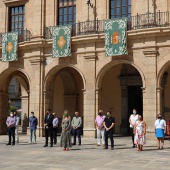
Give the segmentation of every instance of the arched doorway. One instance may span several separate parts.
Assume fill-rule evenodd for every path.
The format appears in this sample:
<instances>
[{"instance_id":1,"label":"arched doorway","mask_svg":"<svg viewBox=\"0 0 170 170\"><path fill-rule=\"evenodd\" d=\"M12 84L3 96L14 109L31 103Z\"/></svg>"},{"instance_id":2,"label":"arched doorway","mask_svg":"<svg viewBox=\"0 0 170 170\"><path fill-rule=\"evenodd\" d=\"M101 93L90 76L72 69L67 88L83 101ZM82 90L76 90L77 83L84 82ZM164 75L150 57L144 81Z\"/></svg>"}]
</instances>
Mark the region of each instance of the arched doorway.
<instances>
[{"instance_id":1,"label":"arched doorway","mask_svg":"<svg viewBox=\"0 0 170 170\"><path fill-rule=\"evenodd\" d=\"M112 115L115 119L115 130L114 128L115 133L129 134L129 117L132 112L133 108L137 108L138 114L143 115L143 96L142 89L143 85L141 76L139 72L135 67L130 64L121 63L123 64L119 64L112 66L105 70L104 74L101 76L101 80L99 85L100 93L99 108L104 110L104 112L108 111L108 110L112 112Z\"/></svg>"},{"instance_id":2,"label":"arched doorway","mask_svg":"<svg viewBox=\"0 0 170 170\"><path fill-rule=\"evenodd\" d=\"M45 103L45 110L49 108L53 110L53 112L56 112L59 119L61 123L61 121L63 114L64 110L68 110L71 117L73 117L75 112L75 111L79 111L81 117L83 117L83 93L84 85L82 77L79 72L75 69L71 67L65 67L61 69L58 70L56 66L49 74L49 78L46 80L45 87L46 87L44 95Z\"/></svg>"},{"instance_id":3,"label":"arched doorway","mask_svg":"<svg viewBox=\"0 0 170 170\"><path fill-rule=\"evenodd\" d=\"M166 121L170 120L170 96L169 98L170 94L170 65L169 67L165 67L167 68L162 72L162 75L159 82L160 84L158 90L157 88L157 93L159 93L158 97L160 98L158 100L160 101L159 106L160 108L158 109L159 111L163 116L163 117Z\"/></svg>"},{"instance_id":4,"label":"arched doorway","mask_svg":"<svg viewBox=\"0 0 170 170\"><path fill-rule=\"evenodd\" d=\"M6 126L6 119L11 108L10 105L11 105L18 110L19 110L20 121L20 125L21 129L19 129L23 132L26 132L27 130L28 124L29 108L29 82L27 76L22 72L17 70L9 69L10 70L5 70L0 76L0 92L1 90L0 99L0 117L1 121L0 128L0 134L6 134L7 131Z\"/></svg>"}]
</instances>

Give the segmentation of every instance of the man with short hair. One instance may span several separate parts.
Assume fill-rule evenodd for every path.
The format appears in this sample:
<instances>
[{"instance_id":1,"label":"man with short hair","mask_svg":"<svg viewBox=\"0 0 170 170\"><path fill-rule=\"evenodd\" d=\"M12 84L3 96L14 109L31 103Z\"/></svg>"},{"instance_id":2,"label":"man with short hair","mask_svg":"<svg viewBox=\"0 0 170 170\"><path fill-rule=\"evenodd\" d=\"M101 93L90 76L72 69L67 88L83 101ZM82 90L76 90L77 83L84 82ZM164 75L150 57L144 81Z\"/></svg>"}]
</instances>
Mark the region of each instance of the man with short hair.
<instances>
[{"instance_id":1,"label":"man with short hair","mask_svg":"<svg viewBox=\"0 0 170 170\"><path fill-rule=\"evenodd\" d=\"M135 148L136 146L134 143L134 128L135 124L138 119L139 114L138 116L137 111L136 109L133 109L133 114L130 115L129 119L130 127L130 131L132 138L132 148Z\"/></svg>"},{"instance_id":2,"label":"man with short hair","mask_svg":"<svg viewBox=\"0 0 170 170\"><path fill-rule=\"evenodd\" d=\"M8 130L9 141L8 142L6 145L10 145L15 145L15 133L16 119L13 114L13 112L11 112L6 121L6 123ZM12 138L12 144L11 143L11 136Z\"/></svg>"},{"instance_id":3,"label":"man with short hair","mask_svg":"<svg viewBox=\"0 0 170 170\"><path fill-rule=\"evenodd\" d=\"M103 149L108 149L108 135L110 137L111 145L111 150L115 149L114 148L113 132L113 129L115 122L114 118L111 117L111 112L109 111L107 111L107 114L105 120L104 118L104 123L103 124L105 128L105 148Z\"/></svg>"},{"instance_id":4,"label":"man with short hair","mask_svg":"<svg viewBox=\"0 0 170 170\"><path fill-rule=\"evenodd\" d=\"M47 109L44 122L45 124L45 137L46 139L44 147L48 147L48 137L50 134L50 143L51 143L50 147L53 147L53 122L52 124L54 116L53 115L51 112L51 109Z\"/></svg>"},{"instance_id":5,"label":"man with short hair","mask_svg":"<svg viewBox=\"0 0 170 170\"><path fill-rule=\"evenodd\" d=\"M31 144L32 142L32 138L34 134L34 139L33 143L36 144L36 131L38 123L38 121L37 117L34 116L34 112L31 112L31 115L29 119L30 129L30 139L29 143Z\"/></svg>"},{"instance_id":6,"label":"man with short hair","mask_svg":"<svg viewBox=\"0 0 170 170\"><path fill-rule=\"evenodd\" d=\"M105 142L104 133L105 131L103 123L105 118L105 116L103 114L103 110L100 110L97 117L96 117L95 121L97 132L97 146L100 146L101 138L102 135L102 142L103 148L105 146Z\"/></svg>"},{"instance_id":7,"label":"man with short hair","mask_svg":"<svg viewBox=\"0 0 170 170\"><path fill-rule=\"evenodd\" d=\"M76 136L78 136L78 141L80 146L81 144L81 133L82 119L79 115L79 111L78 113L76 110L75 115L72 120L72 124L71 122L73 130L73 134L74 138L73 145L76 145Z\"/></svg>"}]
</instances>

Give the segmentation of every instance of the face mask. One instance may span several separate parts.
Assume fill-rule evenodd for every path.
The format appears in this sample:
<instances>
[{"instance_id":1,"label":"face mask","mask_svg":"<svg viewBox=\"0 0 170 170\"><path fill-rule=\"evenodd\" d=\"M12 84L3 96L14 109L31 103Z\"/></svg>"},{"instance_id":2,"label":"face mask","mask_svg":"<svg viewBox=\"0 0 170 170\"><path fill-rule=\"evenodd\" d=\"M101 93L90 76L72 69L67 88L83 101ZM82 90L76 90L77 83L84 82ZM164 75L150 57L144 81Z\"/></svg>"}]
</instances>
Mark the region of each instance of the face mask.
<instances>
[{"instance_id":1,"label":"face mask","mask_svg":"<svg viewBox=\"0 0 170 170\"><path fill-rule=\"evenodd\" d=\"M158 119L159 119L163 118L159 116Z\"/></svg>"},{"instance_id":2,"label":"face mask","mask_svg":"<svg viewBox=\"0 0 170 170\"><path fill-rule=\"evenodd\" d=\"M97 114L100 116L103 114L101 113Z\"/></svg>"},{"instance_id":3,"label":"face mask","mask_svg":"<svg viewBox=\"0 0 170 170\"><path fill-rule=\"evenodd\" d=\"M11 117L13 117L13 114L10 114Z\"/></svg>"},{"instance_id":4,"label":"face mask","mask_svg":"<svg viewBox=\"0 0 170 170\"><path fill-rule=\"evenodd\" d=\"M136 112L137 111L133 110L133 114L136 114Z\"/></svg>"},{"instance_id":5,"label":"face mask","mask_svg":"<svg viewBox=\"0 0 170 170\"><path fill-rule=\"evenodd\" d=\"M69 114L64 114L64 117L67 117L68 115Z\"/></svg>"},{"instance_id":6,"label":"face mask","mask_svg":"<svg viewBox=\"0 0 170 170\"><path fill-rule=\"evenodd\" d=\"M105 115L108 117L110 117L110 114Z\"/></svg>"},{"instance_id":7,"label":"face mask","mask_svg":"<svg viewBox=\"0 0 170 170\"><path fill-rule=\"evenodd\" d=\"M35 115L31 114L31 118L32 117Z\"/></svg>"}]
</instances>

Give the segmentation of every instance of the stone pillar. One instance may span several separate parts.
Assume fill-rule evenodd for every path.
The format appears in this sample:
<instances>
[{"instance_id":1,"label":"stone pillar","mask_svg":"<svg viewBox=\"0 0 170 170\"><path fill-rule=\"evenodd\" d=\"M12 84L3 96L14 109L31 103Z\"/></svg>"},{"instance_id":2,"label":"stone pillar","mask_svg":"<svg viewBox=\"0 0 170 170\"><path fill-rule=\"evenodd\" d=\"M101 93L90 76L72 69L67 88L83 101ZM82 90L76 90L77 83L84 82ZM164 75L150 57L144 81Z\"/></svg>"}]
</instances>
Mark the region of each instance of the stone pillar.
<instances>
[{"instance_id":1,"label":"stone pillar","mask_svg":"<svg viewBox=\"0 0 170 170\"><path fill-rule=\"evenodd\" d=\"M30 60L30 62L32 66L32 70L34 74L33 74L31 83L30 88L29 108L30 111L34 111L34 115L38 118L37 135L37 136L41 136L43 135L44 121L44 103L43 92L44 86L43 82L44 76L44 61L43 56L36 56Z\"/></svg>"},{"instance_id":2,"label":"stone pillar","mask_svg":"<svg viewBox=\"0 0 170 170\"><path fill-rule=\"evenodd\" d=\"M83 107L84 113L84 127L83 132L85 137L95 137L95 123L96 107L96 103L95 105L96 99L95 88L95 84L96 70L95 72L96 66L96 56L94 55L88 55L90 56L85 56L86 62L84 63L84 67L86 67L86 71L85 75L87 75L86 78L86 88L84 92L84 109Z\"/></svg>"},{"instance_id":3,"label":"stone pillar","mask_svg":"<svg viewBox=\"0 0 170 170\"><path fill-rule=\"evenodd\" d=\"M158 112L157 107L157 95L156 91L157 77L157 51L144 51L145 59L145 66L146 70L145 77L146 87L143 93L143 118L146 122L147 128L147 139L153 139L155 138L154 131L154 123L156 119L156 116Z\"/></svg>"},{"instance_id":4,"label":"stone pillar","mask_svg":"<svg viewBox=\"0 0 170 170\"><path fill-rule=\"evenodd\" d=\"M157 93L157 113L162 113L162 87L157 87L156 91Z\"/></svg>"},{"instance_id":5,"label":"stone pillar","mask_svg":"<svg viewBox=\"0 0 170 170\"><path fill-rule=\"evenodd\" d=\"M128 92L127 87L128 86L124 85L125 86L121 85L121 120L120 129L120 133L127 134L128 131L127 126L128 122L126 122L130 119L127 118L128 112Z\"/></svg>"},{"instance_id":6,"label":"stone pillar","mask_svg":"<svg viewBox=\"0 0 170 170\"><path fill-rule=\"evenodd\" d=\"M27 132L27 128L29 125L28 119L29 115L29 106L28 108L29 104L29 96L21 96L21 108L22 112L21 119L21 126L22 130L20 131L25 132Z\"/></svg>"},{"instance_id":7,"label":"stone pillar","mask_svg":"<svg viewBox=\"0 0 170 170\"><path fill-rule=\"evenodd\" d=\"M8 114L8 93L6 93L0 92L0 135L2 135L7 134L7 130L6 121Z\"/></svg>"}]
</instances>

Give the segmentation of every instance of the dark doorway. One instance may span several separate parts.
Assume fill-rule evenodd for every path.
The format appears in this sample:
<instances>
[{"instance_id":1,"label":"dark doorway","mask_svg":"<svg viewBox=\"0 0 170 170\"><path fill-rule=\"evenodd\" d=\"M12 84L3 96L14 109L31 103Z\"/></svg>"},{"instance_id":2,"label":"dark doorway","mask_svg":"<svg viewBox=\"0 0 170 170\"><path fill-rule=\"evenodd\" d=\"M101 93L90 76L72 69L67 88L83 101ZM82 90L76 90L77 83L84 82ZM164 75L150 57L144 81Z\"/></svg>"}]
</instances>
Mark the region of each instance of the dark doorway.
<instances>
[{"instance_id":1,"label":"dark doorway","mask_svg":"<svg viewBox=\"0 0 170 170\"><path fill-rule=\"evenodd\" d=\"M128 86L128 119L133 112L134 107L137 111L137 115L138 114L142 116L143 116L143 99L141 86ZM128 133L130 134L129 122L128 125L128 129L129 129Z\"/></svg>"},{"instance_id":2,"label":"dark doorway","mask_svg":"<svg viewBox=\"0 0 170 170\"><path fill-rule=\"evenodd\" d=\"M143 116L143 99L141 86L128 86L128 116L130 116L131 115L134 108L138 110L137 111L138 114Z\"/></svg>"}]
</instances>

